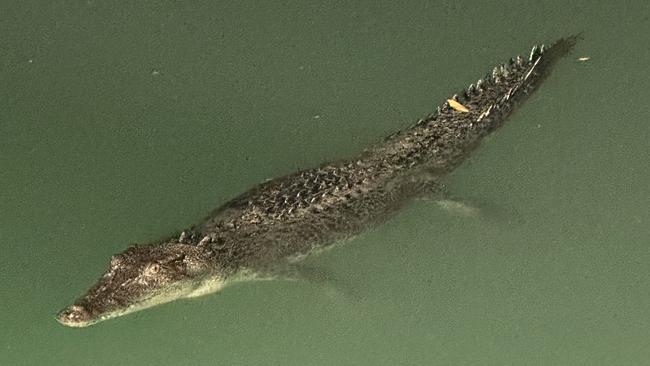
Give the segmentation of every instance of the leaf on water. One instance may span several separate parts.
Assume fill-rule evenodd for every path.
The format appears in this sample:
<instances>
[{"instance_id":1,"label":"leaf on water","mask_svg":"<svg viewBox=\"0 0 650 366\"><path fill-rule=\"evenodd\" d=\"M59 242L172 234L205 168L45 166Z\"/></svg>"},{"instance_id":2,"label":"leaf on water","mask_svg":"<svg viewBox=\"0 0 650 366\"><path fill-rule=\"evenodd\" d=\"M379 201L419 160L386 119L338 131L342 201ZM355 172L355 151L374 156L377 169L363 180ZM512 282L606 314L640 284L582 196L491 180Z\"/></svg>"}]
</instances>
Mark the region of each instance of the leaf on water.
<instances>
[{"instance_id":1,"label":"leaf on water","mask_svg":"<svg viewBox=\"0 0 650 366\"><path fill-rule=\"evenodd\" d=\"M447 101L452 108L457 111L467 113L469 112L469 109L465 106L457 101L453 99L447 99Z\"/></svg>"}]
</instances>

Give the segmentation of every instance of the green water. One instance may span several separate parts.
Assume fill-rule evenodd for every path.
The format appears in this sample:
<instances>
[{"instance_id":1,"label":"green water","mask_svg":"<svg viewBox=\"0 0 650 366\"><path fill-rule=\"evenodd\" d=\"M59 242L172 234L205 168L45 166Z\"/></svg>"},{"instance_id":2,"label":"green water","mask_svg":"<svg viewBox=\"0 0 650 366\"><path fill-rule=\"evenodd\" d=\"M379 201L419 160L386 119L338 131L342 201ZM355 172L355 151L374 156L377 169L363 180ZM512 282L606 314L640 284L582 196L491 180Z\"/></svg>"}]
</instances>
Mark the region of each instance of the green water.
<instances>
[{"instance_id":1,"label":"green water","mask_svg":"<svg viewBox=\"0 0 650 366\"><path fill-rule=\"evenodd\" d=\"M0 12L0 365L650 365L650 102L650 6L645 2L478 2L293 2L107 2L91 1L3 1ZM357 153L367 145L421 117L454 92L486 73L492 66L541 42L582 31L585 37L572 56L561 63L542 88L448 180L452 195L482 208L481 217L457 217L441 210L434 202L418 201L388 222L308 262L337 276L353 296L309 283L277 282L243 284L193 301L179 301L82 329L64 328L53 319L56 312L84 291L103 271L110 256L132 243L149 241L196 222L211 209L261 180Z\"/></svg>"}]
</instances>

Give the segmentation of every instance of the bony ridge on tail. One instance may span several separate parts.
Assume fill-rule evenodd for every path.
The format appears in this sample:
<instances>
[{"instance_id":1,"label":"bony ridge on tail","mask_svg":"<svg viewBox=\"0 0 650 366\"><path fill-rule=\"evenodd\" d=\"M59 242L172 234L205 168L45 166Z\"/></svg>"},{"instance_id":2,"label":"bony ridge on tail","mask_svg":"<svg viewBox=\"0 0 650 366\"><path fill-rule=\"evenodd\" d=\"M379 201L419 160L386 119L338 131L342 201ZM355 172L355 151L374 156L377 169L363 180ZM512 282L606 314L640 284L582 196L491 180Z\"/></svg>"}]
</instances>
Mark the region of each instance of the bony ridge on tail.
<instances>
[{"instance_id":1,"label":"bony ridge on tail","mask_svg":"<svg viewBox=\"0 0 650 366\"><path fill-rule=\"evenodd\" d=\"M436 190L442 178L461 163L478 145L482 138L503 124L511 111L536 89L547 76L555 63L571 50L577 40L576 35L558 40L549 47L535 45L527 58L518 57L496 67L484 77L447 101L432 114L418 121L413 125L388 137L351 159L329 162L312 169L300 171L259 184L216 209L199 224L167 239L143 245L135 245L112 257L107 270L87 292L58 314L57 320L66 326L81 327L177 299L199 296L217 291L234 282L253 279L272 268L296 261L361 231L370 225L380 222L411 200Z\"/></svg>"}]
</instances>

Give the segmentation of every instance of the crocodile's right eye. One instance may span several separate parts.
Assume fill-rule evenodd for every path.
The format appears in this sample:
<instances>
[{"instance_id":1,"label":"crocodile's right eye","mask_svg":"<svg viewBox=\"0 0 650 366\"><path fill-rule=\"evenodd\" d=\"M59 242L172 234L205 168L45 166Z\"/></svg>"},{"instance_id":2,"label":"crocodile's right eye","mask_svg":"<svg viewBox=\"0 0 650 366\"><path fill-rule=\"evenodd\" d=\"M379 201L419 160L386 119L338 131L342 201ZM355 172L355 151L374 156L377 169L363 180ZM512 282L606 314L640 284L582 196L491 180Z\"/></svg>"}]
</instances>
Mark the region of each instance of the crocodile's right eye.
<instances>
[{"instance_id":1,"label":"crocodile's right eye","mask_svg":"<svg viewBox=\"0 0 650 366\"><path fill-rule=\"evenodd\" d=\"M161 266L160 264L156 262L152 262L146 266L144 270L144 274L149 276L154 275L160 272L161 268Z\"/></svg>"}]
</instances>

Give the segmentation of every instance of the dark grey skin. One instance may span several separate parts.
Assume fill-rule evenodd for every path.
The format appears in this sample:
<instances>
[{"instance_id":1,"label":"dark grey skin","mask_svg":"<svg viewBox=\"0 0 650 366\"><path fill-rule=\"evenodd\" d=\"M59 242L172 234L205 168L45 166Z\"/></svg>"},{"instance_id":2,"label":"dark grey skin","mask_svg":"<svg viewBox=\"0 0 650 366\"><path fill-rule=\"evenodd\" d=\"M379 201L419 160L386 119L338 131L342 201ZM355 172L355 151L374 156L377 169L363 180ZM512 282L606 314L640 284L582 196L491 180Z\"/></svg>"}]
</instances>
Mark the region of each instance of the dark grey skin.
<instances>
[{"instance_id":1,"label":"dark grey skin","mask_svg":"<svg viewBox=\"0 0 650 366\"><path fill-rule=\"evenodd\" d=\"M452 98L468 110L446 103L435 112L406 129L390 136L353 159L326 163L316 168L297 172L259 184L215 210L200 224L166 240L145 245L131 247L112 258L107 272L84 295L58 314L57 320L67 326L80 327L180 298L194 297L217 291L226 285L239 280L272 277L274 271L381 221L414 198L427 195L440 190L440 180L463 161L478 145L482 138L501 126L513 109L528 97L548 75L554 63L568 53L577 40L575 36L559 40L550 47L534 47L529 58L516 57L504 65L500 65L478 82Z\"/></svg>"}]
</instances>

